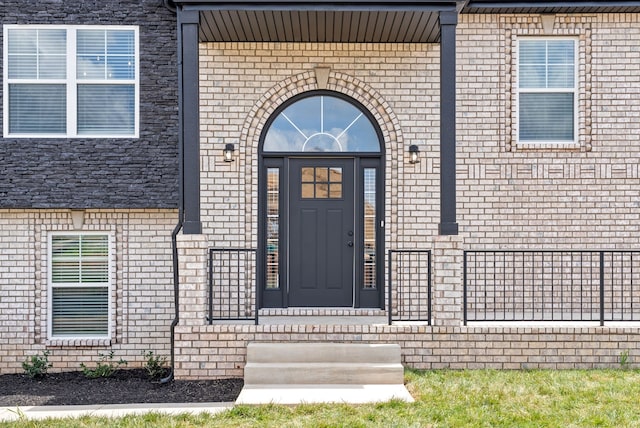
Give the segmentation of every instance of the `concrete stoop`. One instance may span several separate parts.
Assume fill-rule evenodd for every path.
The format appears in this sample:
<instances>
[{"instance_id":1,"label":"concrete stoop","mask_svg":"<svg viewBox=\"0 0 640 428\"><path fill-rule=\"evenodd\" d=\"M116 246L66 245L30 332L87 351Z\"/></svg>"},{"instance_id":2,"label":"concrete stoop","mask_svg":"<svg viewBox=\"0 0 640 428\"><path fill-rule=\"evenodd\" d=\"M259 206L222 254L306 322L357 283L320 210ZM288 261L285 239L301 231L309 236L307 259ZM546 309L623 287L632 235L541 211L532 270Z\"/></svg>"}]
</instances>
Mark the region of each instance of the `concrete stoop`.
<instances>
[{"instance_id":1,"label":"concrete stoop","mask_svg":"<svg viewBox=\"0 0 640 428\"><path fill-rule=\"evenodd\" d=\"M400 347L394 344L306 343L248 343L247 360L244 371L244 387L237 400L236 404L265 404L269 403L288 404L337 402L352 403L364 403L388 401L394 399L410 402L414 401L404 385L403 368L401 361Z\"/></svg>"}]
</instances>

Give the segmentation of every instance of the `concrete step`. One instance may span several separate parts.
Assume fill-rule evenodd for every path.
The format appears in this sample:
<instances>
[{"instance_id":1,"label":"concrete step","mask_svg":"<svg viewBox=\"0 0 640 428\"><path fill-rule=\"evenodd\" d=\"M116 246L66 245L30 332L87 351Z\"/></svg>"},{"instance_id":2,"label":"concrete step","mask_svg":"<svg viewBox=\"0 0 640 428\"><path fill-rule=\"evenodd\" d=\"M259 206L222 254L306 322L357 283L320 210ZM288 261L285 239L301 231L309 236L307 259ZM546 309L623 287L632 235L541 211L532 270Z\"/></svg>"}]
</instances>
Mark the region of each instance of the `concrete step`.
<instances>
[{"instance_id":1,"label":"concrete step","mask_svg":"<svg viewBox=\"0 0 640 428\"><path fill-rule=\"evenodd\" d=\"M403 369L400 348L397 344L330 343L248 343L247 360L244 371L244 382L249 385L270 384L403 384Z\"/></svg>"},{"instance_id":2,"label":"concrete step","mask_svg":"<svg viewBox=\"0 0 640 428\"><path fill-rule=\"evenodd\" d=\"M403 370L400 348L397 344L365 344L335 343L248 343L247 359L244 371L244 387L236 403L251 404L280 403L287 404L322 402L341 402L356 403L395 400L414 401L404 386Z\"/></svg>"},{"instance_id":3,"label":"concrete step","mask_svg":"<svg viewBox=\"0 0 640 428\"><path fill-rule=\"evenodd\" d=\"M247 363L244 372L244 382L248 385L273 384L284 384L288 385L299 384L320 384L325 385L330 384L403 384L403 366L398 363L356 363L322 362L300 363L284 362L286 363Z\"/></svg>"},{"instance_id":4,"label":"concrete step","mask_svg":"<svg viewBox=\"0 0 640 428\"><path fill-rule=\"evenodd\" d=\"M401 363L401 353L400 346L396 344L370 344L334 343L249 343L247 350L247 363L320 363L324 362L339 363Z\"/></svg>"}]
</instances>

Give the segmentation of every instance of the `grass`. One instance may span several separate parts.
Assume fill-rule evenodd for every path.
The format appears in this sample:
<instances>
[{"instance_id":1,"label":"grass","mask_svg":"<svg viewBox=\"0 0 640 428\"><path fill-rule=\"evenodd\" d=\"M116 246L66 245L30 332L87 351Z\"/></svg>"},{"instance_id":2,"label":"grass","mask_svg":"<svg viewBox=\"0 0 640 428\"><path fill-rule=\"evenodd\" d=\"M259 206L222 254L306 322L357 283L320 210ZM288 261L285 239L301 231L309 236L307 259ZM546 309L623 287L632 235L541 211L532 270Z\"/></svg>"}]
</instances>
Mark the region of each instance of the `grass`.
<instances>
[{"instance_id":1,"label":"grass","mask_svg":"<svg viewBox=\"0 0 640 428\"><path fill-rule=\"evenodd\" d=\"M578 370L556 371L536 370L514 371L478 370L468 371L418 371L408 370L406 374L407 386L416 399L415 403L394 402L354 406L350 405L250 406L239 406L217 415L208 414L171 416L151 414L113 419L86 417L78 419L36 421L23 420L17 423L5 424L0 423L0 427L121 427L125 428L150 427L315 427L579 427L629 427L640 426L640 370Z\"/></svg>"}]
</instances>

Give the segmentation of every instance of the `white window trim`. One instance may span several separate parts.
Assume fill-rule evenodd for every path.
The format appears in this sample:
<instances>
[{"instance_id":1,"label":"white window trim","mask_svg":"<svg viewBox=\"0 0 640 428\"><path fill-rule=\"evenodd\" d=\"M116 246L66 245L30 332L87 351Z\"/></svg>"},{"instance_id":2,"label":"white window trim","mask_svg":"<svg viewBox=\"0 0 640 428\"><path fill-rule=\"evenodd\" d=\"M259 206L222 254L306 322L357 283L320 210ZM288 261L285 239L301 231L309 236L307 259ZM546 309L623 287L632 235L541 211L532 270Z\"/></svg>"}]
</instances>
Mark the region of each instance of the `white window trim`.
<instances>
[{"instance_id":1,"label":"white window trim","mask_svg":"<svg viewBox=\"0 0 640 428\"><path fill-rule=\"evenodd\" d=\"M578 62L579 58L579 41L577 37L565 37L551 36L545 37L537 36L524 36L517 39L517 53L515 56L515 68L516 72L515 87L516 91L515 102L515 125L514 140L517 144L530 146L535 145L579 145L579 134L579 66ZM573 88L532 88L520 89L520 42L524 40L543 40L547 41L554 40L570 40L574 42L574 84ZM573 140L528 140L520 139L520 92L529 93L560 93L573 92L574 113L573 122Z\"/></svg>"},{"instance_id":2,"label":"white window trim","mask_svg":"<svg viewBox=\"0 0 640 428\"><path fill-rule=\"evenodd\" d=\"M139 138L140 78L140 59L139 26L107 25L49 25L35 24L33 25L3 25L3 32L3 134L3 138L115 138L119 139L126 138ZM134 133L130 134L77 134L77 90L78 82L76 74L76 32L83 29L123 30L134 31L135 45L135 78L131 80L117 80L118 84L134 84ZM9 83L33 83L34 79L8 79L8 32L15 29L63 29L67 31L67 79L38 80L37 83L65 83L67 90L67 106L66 110L67 124L67 134L51 134L41 133L33 134L9 132ZM94 83L105 84L105 80L81 80L82 84L89 84Z\"/></svg>"},{"instance_id":3,"label":"white window trim","mask_svg":"<svg viewBox=\"0 0 640 428\"><path fill-rule=\"evenodd\" d=\"M48 340L98 340L111 339L113 323L113 300L112 295L114 283L113 279L114 243L112 234L106 231L80 232L70 230L49 233L47 240L47 336ZM108 281L107 285L108 307L108 313L107 334L102 336L75 336L71 335L65 336L54 336L52 332L53 292L54 287L52 277L52 237L62 235L86 236L91 235L106 235L108 238ZM82 287L105 287L104 283L84 285ZM56 286L62 287L69 286L69 284L57 284Z\"/></svg>"}]
</instances>

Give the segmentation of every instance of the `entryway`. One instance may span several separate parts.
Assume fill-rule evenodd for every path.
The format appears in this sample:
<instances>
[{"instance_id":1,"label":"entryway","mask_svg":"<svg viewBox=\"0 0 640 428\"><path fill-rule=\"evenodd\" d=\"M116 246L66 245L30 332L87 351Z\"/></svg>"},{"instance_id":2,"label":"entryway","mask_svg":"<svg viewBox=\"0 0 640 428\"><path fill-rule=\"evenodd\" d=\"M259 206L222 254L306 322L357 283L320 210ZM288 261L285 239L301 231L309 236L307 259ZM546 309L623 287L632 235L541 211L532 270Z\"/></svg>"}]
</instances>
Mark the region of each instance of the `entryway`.
<instances>
[{"instance_id":1,"label":"entryway","mask_svg":"<svg viewBox=\"0 0 640 428\"><path fill-rule=\"evenodd\" d=\"M354 100L331 91L315 91L300 95L285 103L271 116L261 138L258 273L260 293L260 306L265 308L307 307L383 308L384 224L384 161L381 134L371 114Z\"/></svg>"}]
</instances>

